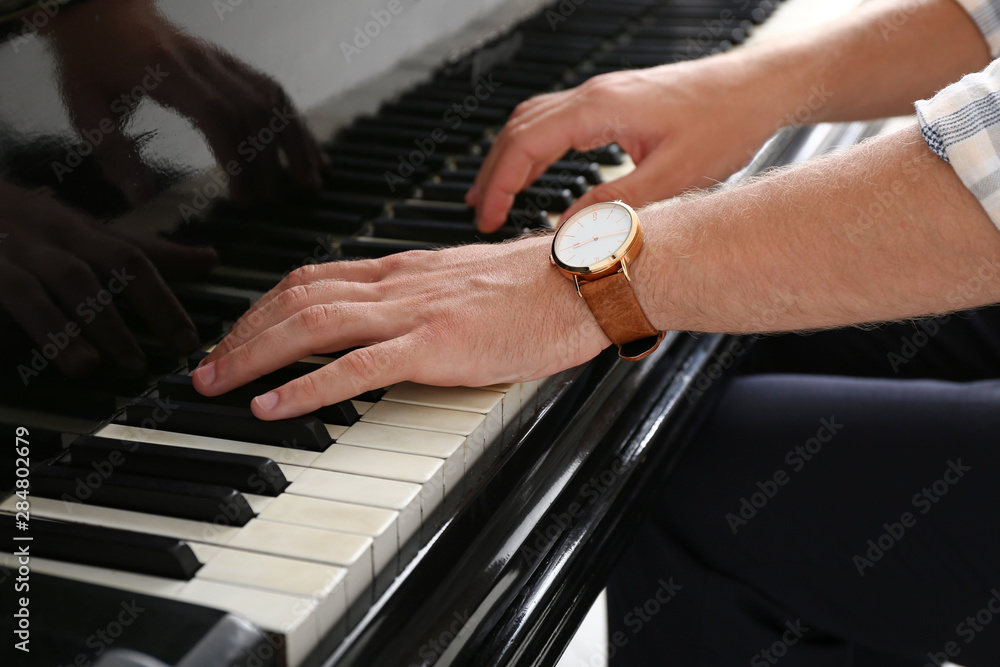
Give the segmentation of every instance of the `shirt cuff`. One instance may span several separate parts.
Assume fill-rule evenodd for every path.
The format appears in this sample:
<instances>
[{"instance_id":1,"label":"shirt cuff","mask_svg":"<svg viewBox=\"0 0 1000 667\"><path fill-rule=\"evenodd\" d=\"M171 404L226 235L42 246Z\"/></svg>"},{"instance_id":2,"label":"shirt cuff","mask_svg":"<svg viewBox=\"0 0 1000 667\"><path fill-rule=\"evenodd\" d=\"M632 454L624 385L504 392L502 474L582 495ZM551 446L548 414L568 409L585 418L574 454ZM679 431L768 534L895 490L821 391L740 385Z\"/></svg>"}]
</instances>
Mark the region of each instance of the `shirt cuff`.
<instances>
[{"instance_id":1,"label":"shirt cuff","mask_svg":"<svg viewBox=\"0 0 1000 667\"><path fill-rule=\"evenodd\" d=\"M955 0L959 5L963 7L970 16L983 35L990 49L991 57L996 58L1000 55L1000 0Z\"/></svg>"},{"instance_id":2,"label":"shirt cuff","mask_svg":"<svg viewBox=\"0 0 1000 667\"><path fill-rule=\"evenodd\" d=\"M1000 229L1000 58L981 72L970 74L936 94L932 99L918 101L915 106L922 135L929 148L949 163L966 186L980 202L994 223Z\"/></svg>"}]
</instances>

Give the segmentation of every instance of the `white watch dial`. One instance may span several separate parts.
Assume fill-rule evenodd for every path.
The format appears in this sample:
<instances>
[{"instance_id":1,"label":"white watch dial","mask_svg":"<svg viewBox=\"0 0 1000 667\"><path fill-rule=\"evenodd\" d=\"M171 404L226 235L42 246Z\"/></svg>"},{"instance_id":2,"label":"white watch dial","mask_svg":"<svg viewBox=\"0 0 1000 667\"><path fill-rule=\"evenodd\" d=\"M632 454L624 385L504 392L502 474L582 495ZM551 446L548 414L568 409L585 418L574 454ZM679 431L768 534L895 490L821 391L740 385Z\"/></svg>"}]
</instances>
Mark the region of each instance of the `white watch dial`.
<instances>
[{"instance_id":1,"label":"white watch dial","mask_svg":"<svg viewBox=\"0 0 1000 667\"><path fill-rule=\"evenodd\" d=\"M627 241L632 227L632 220L629 210L615 203L603 203L594 205L583 210L571 217L556 233L553 246L553 252L560 261L568 266L583 267L591 266L608 259L619 251Z\"/></svg>"}]
</instances>

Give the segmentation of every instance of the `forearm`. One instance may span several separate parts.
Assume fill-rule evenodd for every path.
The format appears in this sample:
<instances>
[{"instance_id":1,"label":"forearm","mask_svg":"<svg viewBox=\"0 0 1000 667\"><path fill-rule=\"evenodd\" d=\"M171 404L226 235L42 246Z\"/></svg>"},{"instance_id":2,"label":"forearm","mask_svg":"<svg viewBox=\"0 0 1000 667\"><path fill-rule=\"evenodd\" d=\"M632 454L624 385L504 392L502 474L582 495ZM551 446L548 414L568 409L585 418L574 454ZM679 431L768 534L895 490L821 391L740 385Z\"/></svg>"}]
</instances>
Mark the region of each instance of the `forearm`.
<instances>
[{"instance_id":1,"label":"forearm","mask_svg":"<svg viewBox=\"0 0 1000 667\"><path fill-rule=\"evenodd\" d=\"M647 248L635 263L636 293L655 326L665 329L742 332L802 330L888 320L951 311L1000 301L1000 280L984 281L976 276L996 276L1000 266L1000 233L949 165L929 151L915 126L840 154L771 175L755 182L707 196L664 203L639 211L648 229Z\"/></svg>"},{"instance_id":2,"label":"forearm","mask_svg":"<svg viewBox=\"0 0 1000 667\"><path fill-rule=\"evenodd\" d=\"M747 83L746 98L755 101L759 114L774 126L831 121L859 120L911 113L914 100L925 98L969 72L979 71L991 61L986 41L966 11L955 0L873 0L840 19L793 37L768 42L726 55Z\"/></svg>"}]
</instances>

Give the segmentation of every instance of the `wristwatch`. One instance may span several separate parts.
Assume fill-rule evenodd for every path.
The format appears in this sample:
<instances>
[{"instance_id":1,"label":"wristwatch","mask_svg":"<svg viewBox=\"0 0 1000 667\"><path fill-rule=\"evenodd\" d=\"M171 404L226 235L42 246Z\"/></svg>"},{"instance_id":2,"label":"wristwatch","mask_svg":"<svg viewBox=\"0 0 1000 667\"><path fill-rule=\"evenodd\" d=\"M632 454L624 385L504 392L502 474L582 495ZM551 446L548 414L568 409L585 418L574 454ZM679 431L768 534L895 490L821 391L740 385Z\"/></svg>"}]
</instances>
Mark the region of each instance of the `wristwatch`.
<instances>
[{"instance_id":1,"label":"wristwatch","mask_svg":"<svg viewBox=\"0 0 1000 667\"><path fill-rule=\"evenodd\" d=\"M665 335L649 322L634 293L628 268L642 249L643 232L638 216L631 207L619 201L599 203L586 207L569 218L555 233L550 261L568 278L574 281L579 295L584 298L602 330L619 348L619 357L628 360L642 359L656 348Z\"/></svg>"}]
</instances>

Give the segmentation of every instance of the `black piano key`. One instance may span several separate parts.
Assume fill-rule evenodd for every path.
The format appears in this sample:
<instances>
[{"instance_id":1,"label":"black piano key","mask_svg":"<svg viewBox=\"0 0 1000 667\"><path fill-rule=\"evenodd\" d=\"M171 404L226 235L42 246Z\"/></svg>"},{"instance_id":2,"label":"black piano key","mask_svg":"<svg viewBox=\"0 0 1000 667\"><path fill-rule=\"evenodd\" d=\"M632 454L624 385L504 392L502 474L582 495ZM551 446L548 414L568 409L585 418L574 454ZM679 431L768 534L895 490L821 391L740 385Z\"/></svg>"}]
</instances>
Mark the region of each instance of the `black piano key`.
<instances>
[{"instance_id":1,"label":"black piano key","mask_svg":"<svg viewBox=\"0 0 1000 667\"><path fill-rule=\"evenodd\" d=\"M571 176L581 176L590 185L596 185L602 182L598 163L582 160L569 161L561 160L551 164L545 173L552 176L560 176L564 174ZM480 155L453 157L452 162L456 168L477 170L481 167L485 157Z\"/></svg>"},{"instance_id":2,"label":"black piano key","mask_svg":"<svg viewBox=\"0 0 1000 667\"><path fill-rule=\"evenodd\" d=\"M312 208L300 202L274 205L258 205L251 209L238 206L228 201L222 201L212 210L210 220L215 221L225 221L239 224L248 221L258 221L299 228L323 230L333 234L348 235L355 233L362 226L363 216L355 212L344 210L331 210L327 208Z\"/></svg>"},{"instance_id":3,"label":"black piano key","mask_svg":"<svg viewBox=\"0 0 1000 667\"><path fill-rule=\"evenodd\" d=\"M567 189L576 197L582 196L588 190L588 183L584 177L571 174L550 175L546 173L539 177L532 185L536 187L546 188ZM437 174L442 181L464 183L469 187L477 175L477 170L467 169L456 169L454 170L442 170Z\"/></svg>"},{"instance_id":4,"label":"black piano key","mask_svg":"<svg viewBox=\"0 0 1000 667\"><path fill-rule=\"evenodd\" d=\"M231 526L243 526L254 517L254 512L243 495L234 489L222 486L123 474L109 461L104 461L105 468L89 470L60 465L36 467L32 469L30 493L42 497L171 517L218 523L222 521Z\"/></svg>"},{"instance_id":5,"label":"black piano key","mask_svg":"<svg viewBox=\"0 0 1000 667\"><path fill-rule=\"evenodd\" d=\"M354 238L344 240L340 247L342 255L345 259L368 259L379 258L398 253L414 250L430 250L436 247L431 244L413 241L379 239L371 238Z\"/></svg>"},{"instance_id":6,"label":"black piano key","mask_svg":"<svg viewBox=\"0 0 1000 667\"><path fill-rule=\"evenodd\" d=\"M175 295L186 310L193 311L203 315L214 316L219 316L232 320L237 320L251 306L249 298L232 295L219 294L189 286L175 286L171 288Z\"/></svg>"},{"instance_id":7,"label":"black piano key","mask_svg":"<svg viewBox=\"0 0 1000 667\"><path fill-rule=\"evenodd\" d=\"M359 172L371 174L377 174L385 177L387 173L406 179L423 180L429 175L430 169L425 165L419 166L407 165L403 168L398 160L394 161L376 158L364 158L347 155L329 155L328 159L333 167L343 170L353 170Z\"/></svg>"},{"instance_id":8,"label":"black piano key","mask_svg":"<svg viewBox=\"0 0 1000 667\"><path fill-rule=\"evenodd\" d=\"M271 459L253 455L195 449L91 436L83 436L74 440L69 448L70 465L77 468L98 468L108 462L114 463L116 470L127 474L225 486L241 492L274 497L285 490L289 484L279 466Z\"/></svg>"},{"instance_id":9,"label":"black piano key","mask_svg":"<svg viewBox=\"0 0 1000 667\"><path fill-rule=\"evenodd\" d=\"M415 183L413 179L400 176L396 169L387 170L393 177L388 177L383 173L374 174L361 172L355 170L334 168L324 172L323 177L325 185L331 188L344 189L372 195L389 196L406 196L413 190Z\"/></svg>"},{"instance_id":10,"label":"black piano key","mask_svg":"<svg viewBox=\"0 0 1000 667\"><path fill-rule=\"evenodd\" d=\"M168 398L176 402L188 402L244 408L249 408L252 399L275 388L279 385L269 385L258 381L249 383L218 396L208 397L201 394L194 388L192 378L184 375L165 375L158 380L157 387L161 398ZM319 419L324 423L351 427L360 417L350 401L340 403L321 407L309 414Z\"/></svg>"},{"instance_id":11,"label":"black piano key","mask_svg":"<svg viewBox=\"0 0 1000 667\"><path fill-rule=\"evenodd\" d=\"M443 202L428 202L412 200L395 204L393 208L394 217L418 220L429 220L449 222L461 222L472 224L475 218L475 210L467 206ZM512 211L507 220L507 224L520 228L548 228L548 220L544 212L536 211Z\"/></svg>"},{"instance_id":12,"label":"black piano key","mask_svg":"<svg viewBox=\"0 0 1000 667\"><path fill-rule=\"evenodd\" d=\"M317 364L306 362L295 362L282 368L267 374L258 379L259 382L276 387L285 384L319 368ZM386 389L376 389L367 391L354 397L354 400L360 400L370 402L377 402L386 394ZM199 351L191 354L188 358L188 370L193 371L204 358L208 356L208 353Z\"/></svg>"},{"instance_id":13,"label":"black piano key","mask_svg":"<svg viewBox=\"0 0 1000 667\"><path fill-rule=\"evenodd\" d=\"M571 206L575 198L568 189L561 188L528 187L515 196L514 207L531 210L564 211ZM435 201L463 202L470 184L435 181L425 181L420 187L424 199Z\"/></svg>"},{"instance_id":14,"label":"black piano key","mask_svg":"<svg viewBox=\"0 0 1000 667\"><path fill-rule=\"evenodd\" d=\"M328 247L331 242L331 235L315 231L296 228L290 217L287 223L224 219L201 220L195 219L184 224L177 230L177 235L185 241L200 241L216 246L228 244L234 239L270 248L276 248L301 254L311 254L316 246Z\"/></svg>"},{"instance_id":15,"label":"black piano key","mask_svg":"<svg viewBox=\"0 0 1000 667\"><path fill-rule=\"evenodd\" d=\"M430 132L420 129L389 127L351 127L341 130L336 139L351 143L364 143L395 148L401 151L407 151L424 146L432 146L435 150L450 153L464 153L479 138L479 134L470 134L450 129L443 121L439 129Z\"/></svg>"},{"instance_id":16,"label":"black piano key","mask_svg":"<svg viewBox=\"0 0 1000 667\"><path fill-rule=\"evenodd\" d=\"M92 525L65 523L32 517L30 525L30 552L31 556L181 580L190 580L202 565L186 543L178 539ZM24 531L15 531L15 516L0 514L0 534L7 545L18 544L12 539L17 535L24 536Z\"/></svg>"},{"instance_id":17,"label":"black piano key","mask_svg":"<svg viewBox=\"0 0 1000 667\"><path fill-rule=\"evenodd\" d=\"M328 143L323 148L332 161L342 157L387 160L393 162L399 175L405 174L402 170L404 166L416 169L436 170L441 168L447 159L447 155L435 149L431 152L414 147L410 150L402 150L398 148L361 143L340 141L335 143ZM378 208L373 211L369 207L363 210L351 209L368 217L380 214L383 206L380 201ZM440 109L436 115L440 121ZM336 193L342 196L347 193Z\"/></svg>"},{"instance_id":18,"label":"black piano key","mask_svg":"<svg viewBox=\"0 0 1000 667\"><path fill-rule=\"evenodd\" d=\"M398 114L394 115L385 114L376 116L364 116L357 118L353 121L353 126L360 128L382 128L386 127L405 128L415 128L430 131L443 127L441 120L435 120ZM478 136L485 132L488 126L483 124L463 120L459 128L463 134ZM448 126L444 126L447 132Z\"/></svg>"},{"instance_id":19,"label":"black piano key","mask_svg":"<svg viewBox=\"0 0 1000 667\"><path fill-rule=\"evenodd\" d=\"M214 247L220 258L222 265L284 274L300 266L311 253L304 250L295 250L259 245L249 242L231 240L217 242Z\"/></svg>"},{"instance_id":20,"label":"black piano key","mask_svg":"<svg viewBox=\"0 0 1000 667\"><path fill-rule=\"evenodd\" d=\"M624 69L650 67L673 62L675 54L684 52L680 51L653 53L640 53L628 51L622 51L601 54L593 59L596 67L606 66ZM704 51L705 54L724 52L733 46L728 42L714 42L711 46L706 47Z\"/></svg>"},{"instance_id":21,"label":"black piano key","mask_svg":"<svg viewBox=\"0 0 1000 667\"><path fill-rule=\"evenodd\" d=\"M119 422L132 426L177 432L314 451L324 451L333 441L322 422L314 417L299 417L276 421L259 421L249 409L172 401L139 397L127 406Z\"/></svg>"},{"instance_id":22,"label":"black piano key","mask_svg":"<svg viewBox=\"0 0 1000 667\"><path fill-rule=\"evenodd\" d=\"M624 21L618 21L602 22L574 20L570 17L565 22L559 23L557 29L565 34L595 36L610 38L622 32ZM529 33L552 33L553 29L543 16L541 21L533 22L523 28Z\"/></svg>"},{"instance_id":23,"label":"black piano key","mask_svg":"<svg viewBox=\"0 0 1000 667\"><path fill-rule=\"evenodd\" d=\"M451 245L484 242L497 242L518 237L522 231L509 225L492 234L480 234L471 224L433 221L410 220L385 217L372 222L372 236L378 238L421 241Z\"/></svg>"},{"instance_id":24,"label":"black piano key","mask_svg":"<svg viewBox=\"0 0 1000 667\"><path fill-rule=\"evenodd\" d=\"M381 106L380 113L393 114L410 114L441 119L445 111L449 110L449 105L433 100L409 100L386 103ZM463 108L463 115L458 117L465 119L470 119L474 122L490 125L501 125L509 115L510 108L498 108L490 106L481 105L474 110ZM517 83L515 80L509 83Z\"/></svg>"},{"instance_id":25,"label":"black piano key","mask_svg":"<svg viewBox=\"0 0 1000 667\"><path fill-rule=\"evenodd\" d=\"M583 153L573 150L568 153L563 159L571 162L575 160L583 160L595 162L601 165L616 166L624 163L624 152L616 143L605 146L592 149Z\"/></svg>"},{"instance_id":26,"label":"black piano key","mask_svg":"<svg viewBox=\"0 0 1000 667\"><path fill-rule=\"evenodd\" d=\"M725 24L715 25L705 25L705 21L681 22L677 20L652 23L637 27L631 34L631 39L626 42L631 45L639 41L672 40L692 40L696 42L700 39L726 39L734 43L740 43L746 39L753 24L749 21L741 21L734 25Z\"/></svg>"}]
</instances>

